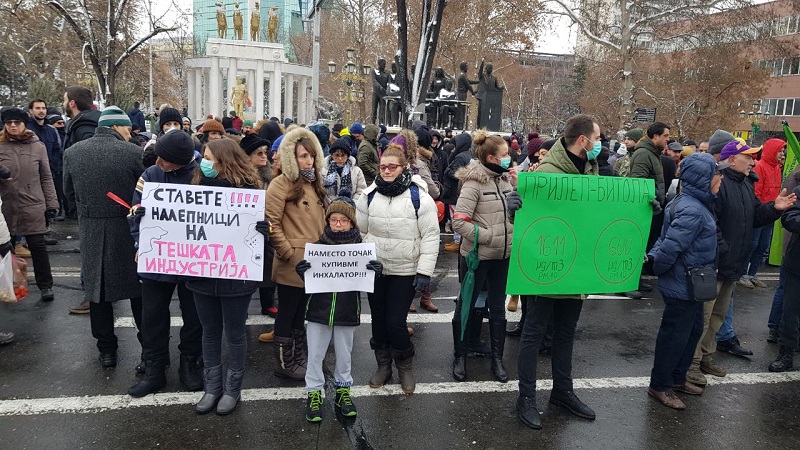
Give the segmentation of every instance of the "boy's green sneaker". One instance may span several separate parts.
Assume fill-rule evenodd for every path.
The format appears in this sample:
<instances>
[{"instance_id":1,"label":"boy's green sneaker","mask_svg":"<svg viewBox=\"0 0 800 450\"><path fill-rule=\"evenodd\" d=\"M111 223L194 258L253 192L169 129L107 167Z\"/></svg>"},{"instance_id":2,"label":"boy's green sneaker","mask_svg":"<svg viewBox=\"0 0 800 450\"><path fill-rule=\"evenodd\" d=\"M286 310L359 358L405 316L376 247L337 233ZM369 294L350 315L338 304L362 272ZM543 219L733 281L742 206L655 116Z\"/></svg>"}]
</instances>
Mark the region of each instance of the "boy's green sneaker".
<instances>
[{"instance_id":1,"label":"boy's green sneaker","mask_svg":"<svg viewBox=\"0 0 800 450\"><path fill-rule=\"evenodd\" d=\"M340 411L343 416L348 417L353 417L357 416L357 411L354 405L350 396L350 387L340 387L336 389L335 405Z\"/></svg>"},{"instance_id":2,"label":"boy's green sneaker","mask_svg":"<svg viewBox=\"0 0 800 450\"><path fill-rule=\"evenodd\" d=\"M322 413L321 408L323 401L321 391L310 391L307 396L306 419L310 422L320 422L322 419ZM338 399L338 393L337 396Z\"/></svg>"}]
</instances>

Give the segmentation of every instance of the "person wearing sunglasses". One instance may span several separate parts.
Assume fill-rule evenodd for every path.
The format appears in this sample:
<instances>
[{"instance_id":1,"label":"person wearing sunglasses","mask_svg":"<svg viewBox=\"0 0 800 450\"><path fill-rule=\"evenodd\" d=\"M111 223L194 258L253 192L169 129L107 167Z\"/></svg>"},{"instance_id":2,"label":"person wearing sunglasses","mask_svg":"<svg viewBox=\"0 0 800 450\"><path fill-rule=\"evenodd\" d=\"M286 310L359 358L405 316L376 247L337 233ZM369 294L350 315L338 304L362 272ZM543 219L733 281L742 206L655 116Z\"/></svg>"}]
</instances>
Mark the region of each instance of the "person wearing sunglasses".
<instances>
[{"instance_id":1,"label":"person wearing sunglasses","mask_svg":"<svg viewBox=\"0 0 800 450\"><path fill-rule=\"evenodd\" d=\"M439 249L439 233L437 209L433 200L427 193L427 185L420 176L412 174L408 164L415 157L416 137L411 131L405 130L392 140L380 159L379 173L373 184L366 188L357 202L357 221L366 242L375 244L378 259L384 266L384 275L376 280L374 293L368 295L372 318L372 336L370 344L375 353L378 368L369 381L370 388L382 387L391 377L393 359L398 370L401 387L404 393L411 394L415 389L413 370L414 347L409 337L407 323L408 310L416 291L421 291L429 287L436 263Z\"/></svg>"}]
</instances>

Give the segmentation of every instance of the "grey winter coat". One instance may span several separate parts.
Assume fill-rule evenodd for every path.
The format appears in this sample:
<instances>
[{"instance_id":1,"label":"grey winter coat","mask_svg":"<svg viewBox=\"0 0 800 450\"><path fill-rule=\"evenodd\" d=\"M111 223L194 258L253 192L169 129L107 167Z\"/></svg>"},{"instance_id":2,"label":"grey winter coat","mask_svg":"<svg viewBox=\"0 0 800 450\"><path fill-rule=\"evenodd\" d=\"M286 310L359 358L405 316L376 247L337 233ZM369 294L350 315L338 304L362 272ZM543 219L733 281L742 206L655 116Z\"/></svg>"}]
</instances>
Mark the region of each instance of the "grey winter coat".
<instances>
[{"instance_id":1,"label":"grey winter coat","mask_svg":"<svg viewBox=\"0 0 800 450\"><path fill-rule=\"evenodd\" d=\"M98 127L94 136L69 147L64 153L64 192L66 197L77 204L85 297L93 303L110 302L142 296L135 260L135 249L127 219L128 209L112 201L106 194L112 192L124 200L133 198L137 181L144 171L141 147L124 141L118 133L107 127Z\"/></svg>"}]
</instances>

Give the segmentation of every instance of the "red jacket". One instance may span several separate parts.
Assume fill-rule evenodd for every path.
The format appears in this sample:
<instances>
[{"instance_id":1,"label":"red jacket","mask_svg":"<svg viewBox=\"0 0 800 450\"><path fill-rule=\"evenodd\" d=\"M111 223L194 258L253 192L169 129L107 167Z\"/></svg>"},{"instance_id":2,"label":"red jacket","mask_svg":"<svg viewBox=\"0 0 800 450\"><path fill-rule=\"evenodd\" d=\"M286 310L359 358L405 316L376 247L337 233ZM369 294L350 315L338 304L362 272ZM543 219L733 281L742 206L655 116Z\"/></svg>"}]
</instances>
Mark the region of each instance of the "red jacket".
<instances>
[{"instance_id":1,"label":"red jacket","mask_svg":"<svg viewBox=\"0 0 800 450\"><path fill-rule=\"evenodd\" d=\"M780 150L786 147L787 143L781 139L771 138L764 143L762 157L756 164L754 169L760 179L755 184L755 194L763 204L775 200L780 193L782 180L782 169L777 159L777 155Z\"/></svg>"}]
</instances>

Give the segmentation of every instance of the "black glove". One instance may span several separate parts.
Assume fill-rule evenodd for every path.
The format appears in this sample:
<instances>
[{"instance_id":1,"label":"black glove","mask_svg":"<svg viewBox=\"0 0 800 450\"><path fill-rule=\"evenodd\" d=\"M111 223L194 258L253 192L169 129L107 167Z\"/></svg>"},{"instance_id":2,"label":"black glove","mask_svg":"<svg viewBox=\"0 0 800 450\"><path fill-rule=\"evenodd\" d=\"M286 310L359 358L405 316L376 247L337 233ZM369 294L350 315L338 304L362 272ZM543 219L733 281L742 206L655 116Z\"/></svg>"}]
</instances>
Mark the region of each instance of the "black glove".
<instances>
[{"instance_id":1,"label":"black glove","mask_svg":"<svg viewBox=\"0 0 800 450\"><path fill-rule=\"evenodd\" d=\"M507 212L509 218L514 218L516 211L522 207L522 200L519 194L515 191L511 191L506 197L506 203L508 211Z\"/></svg>"},{"instance_id":2,"label":"black glove","mask_svg":"<svg viewBox=\"0 0 800 450\"><path fill-rule=\"evenodd\" d=\"M261 234L268 240L270 235L270 229L271 227L269 222L265 220L261 220L263 221L258 221L255 226L255 230Z\"/></svg>"},{"instance_id":3,"label":"black glove","mask_svg":"<svg viewBox=\"0 0 800 450\"><path fill-rule=\"evenodd\" d=\"M383 264L380 262L376 260L370 260L366 266L367 269L375 272L377 276L381 276L383 271Z\"/></svg>"},{"instance_id":4,"label":"black glove","mask_svg":"<svg viewBox=\"0 0 800 450\"><path fill-rule=\"evenodd\" d=\"M663 211L659 201L656 199L652 199L650 202L651 205L653 210L653 216L658 215L662 213Z\"/></svg>"},{"instance_id":5,"label":"black glove","mask_svg":"<svg viewBox=\"0 0 800 450\"><path fill-rule=\"evenodd\" d=\"M425 275L417 274L414 279L412 285L416 290L417 292L425 290L430 287L431 279L430 277Z\"/></svg>"},{"instance_id":6,"label":"black glove","mask_svg":"<svg viewBox=\"0 0 800 450\"><path fill-rule=\"evenodd\" d=\"M133 218L133 219L137 224L141 222L142 217L144 217L146 211L144 207L140 205L135 205L137 206L132 207L128 216L129 218Z\"/></svg>"},{"instance_id":7,"label":"black glove","mask_svg":"<svg viewBox=\"0 0 800 450\"><path fill-rule=\"evenodd\" d=\"M304 278L304 275L307 270L311 268L311 264L307 261L305 260L301 260L296 266L296 271L301 278Z\"/></svg>"},{"instance_id":8,"label":"black glove","mask_svg":"<svg viewBox=\"0 0 800 450\"><path fill-rule=\"evenodd\" d=\"M47 221L51 221L53 219L57 216L58 210L56 209L47 209L45 213L45 217Z\"/></svg>"},{"instance_id":9,"label":"black glove","mask_svg":"<svg viewBox=\"0 0 800 450\"><path fill-rule=\"evenodd\" d=\"M0 179L5 180L6 180L10 179L12 175L10 169L9 169L5 166L0 165Z\"/></svg>"}]
</instances>

